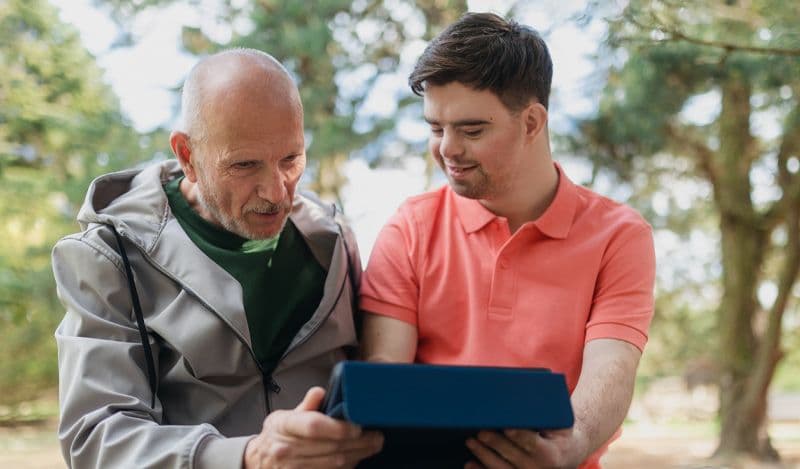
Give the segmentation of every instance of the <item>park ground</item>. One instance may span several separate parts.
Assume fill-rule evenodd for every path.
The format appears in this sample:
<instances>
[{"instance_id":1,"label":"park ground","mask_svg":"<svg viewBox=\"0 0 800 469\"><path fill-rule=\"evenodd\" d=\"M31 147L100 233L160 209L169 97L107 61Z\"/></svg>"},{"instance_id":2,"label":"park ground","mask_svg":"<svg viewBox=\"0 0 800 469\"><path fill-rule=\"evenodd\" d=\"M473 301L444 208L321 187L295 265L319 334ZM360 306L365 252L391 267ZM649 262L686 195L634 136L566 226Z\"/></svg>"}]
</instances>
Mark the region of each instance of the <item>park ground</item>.
<instances>
[{"instance_id":1,"label":"park ground","mask_svg":"<svg viewBox=\"0 0 800 469\"><path fill-rule=\"evenodd\" d=\"M800 420L782 420L774 422L770 429L774 444L783 457L779 464L764 464L751 461L728 463L708 459L716 444L714 423L709 420L674 419L667 421L640 418L626 422L622 436L614 443L603 461L603 468L608 469L789 469L800 468ZM0 468L7 469L23 468L30 469L65 468L56 440L55 395L30 404L28 413L36 418L14 423L0 419ZM638 407L635 402L632 411Z\"/></svg>"}]
</instances>

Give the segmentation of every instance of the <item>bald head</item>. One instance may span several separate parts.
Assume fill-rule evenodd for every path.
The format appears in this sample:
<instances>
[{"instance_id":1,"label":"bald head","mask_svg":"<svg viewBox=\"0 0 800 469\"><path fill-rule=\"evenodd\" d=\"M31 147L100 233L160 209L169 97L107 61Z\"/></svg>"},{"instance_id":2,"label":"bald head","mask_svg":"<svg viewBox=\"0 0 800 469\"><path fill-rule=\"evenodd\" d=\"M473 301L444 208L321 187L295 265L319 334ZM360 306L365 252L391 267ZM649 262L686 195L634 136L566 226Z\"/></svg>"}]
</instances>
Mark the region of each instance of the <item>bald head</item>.
<instances>
[{"instance_id":1,"label":"bald head","mask_svg":"<svg viewBox=\"0 0 800 469\"><path fill-rule=\"evenodd\" d=\"M225 137L226 130L242 119L257 119L259 114L265 112L276 112L302 119L302 106L296 85L284 67L270 55L254 49L233 49L217 53L198 62L189 73L182 90L182 110L181 129L195 145L207 142L212 133Z\"/></svg>"},{"instance_id":2,"label":"bald head","mask_svg":"<svg viewBox=\"0 0 800 469\"><path fill-rule=\"evenodd\" d=\"M221 52L202 60L190 72L183 89L183 128L170 134L170 145L180 164L185 177L180 181L180 190L192 208L204 219L244 238L251 239L266 239L276 236L281 230L291 210L296 187L305 168L306 156L302 106L297 88L286 70L271 56L257 50L240 49Z\"/></svg>"}]
</instances>

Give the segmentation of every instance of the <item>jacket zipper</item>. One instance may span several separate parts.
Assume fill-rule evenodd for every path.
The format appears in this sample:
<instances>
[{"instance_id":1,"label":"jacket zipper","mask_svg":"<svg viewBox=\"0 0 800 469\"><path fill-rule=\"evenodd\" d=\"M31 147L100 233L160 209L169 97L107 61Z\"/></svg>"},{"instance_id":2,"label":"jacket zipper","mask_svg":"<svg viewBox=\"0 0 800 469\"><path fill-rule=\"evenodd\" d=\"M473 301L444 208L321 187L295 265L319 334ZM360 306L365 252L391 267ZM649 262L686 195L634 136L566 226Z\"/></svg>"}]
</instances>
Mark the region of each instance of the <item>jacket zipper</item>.
<instances>
[{"instance_id":1,"label":"jacket zipper","mask_svg":"<svg viewBox=\"0 0 800 469\"><path fill-rule=\"evenodd\" d=\"M242 335L233 326L224 316L217 314L214 309L192 290L186 287L184 283L171 275L152 260L152 258L139 248L138 250L143 258L153 267L160 272L166 277L171 279L182 286L181 287L195 298L198 302L224 322L248 351L251 357L259 370L262 377L262 382L265 392L264 398L267 415L271 413L271 407L269 399L269 391L275 389L276 394L281 390L280 386L272 379L271 375L267 375L256 357L254 352Z\"/></svg>"},{"instance_id":2,"label":"jacket zipper","mask_svg":"<svg viewBox=\"0 0 800 469\"><path fill-rule=\"evenodd\" d=\"M272 376L265 373L263 368L257 359L254 352L242 335L237 332L237 331L227 319L220 315L192 290L186 287L179 279L175 278L163 269L148 255L141 249L137 249L144 259L153 267L167 277L179 284L201 304L209 311L213 313L224 322L239 340L244 345L260 372L262 377L262 384L265 392L264 396L267 416L272 412L269 397L270 392L277 394L281 391L280 385L276 382ZM328 319L339 303L342 295L347 284L349 271L346 271L336 298L331 308L309 332L291 347L287 348L280 358L279 363L292 351L309 340L309 339L322 325ZM346 242L340 235L339 238L343 244ZM349 257L345 262L349 262Z\"/></svg>"},{"instance_id":3,"label":"jacket zipper","mask_svg":"<svg viewBox=\"0 0 800 469\"><path fill-rule=\"evenodd\" d=\"M336 308L339 303L342 294L347 282L346 275L343 284L332 307L330 309L316 325L300 340L291 347L286 350L280 358L279 363L292 351L308 341L314 334L330 316ZM262 369L262 379L264 384L267 413L271 413L271 407L269 401L269 391L277 394L281 392L281 387L275 380L272 375L265 374Z\"/></svg>"}]
</instances>

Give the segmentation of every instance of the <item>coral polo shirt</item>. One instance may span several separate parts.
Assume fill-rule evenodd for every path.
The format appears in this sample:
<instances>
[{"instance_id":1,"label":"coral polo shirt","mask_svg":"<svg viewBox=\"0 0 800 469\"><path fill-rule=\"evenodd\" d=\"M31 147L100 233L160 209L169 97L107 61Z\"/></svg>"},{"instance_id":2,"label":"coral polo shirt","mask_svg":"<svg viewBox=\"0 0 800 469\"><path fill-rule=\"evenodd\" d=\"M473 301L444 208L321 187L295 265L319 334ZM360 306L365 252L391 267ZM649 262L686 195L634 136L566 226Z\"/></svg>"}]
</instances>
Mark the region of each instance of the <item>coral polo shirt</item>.
<instances>
[{"instance_id":1,"label":"coral polo shirt","mask_svg":"<svg viewBox=\"0 0 800 469\"><path fill-rule=\"evenodd\" d=\"M373 249L361 284L360 309L398 319L418 327L417 362L425 363L549 368L565 374L570 393L575 388L581 368L584 344L592 339L605 338L620 339L643 350L653 312L655 259L651 226L634 210L572 183L557 164L559 183L553 202L537 220L524 224L512 235L506 219L492 214L477 201L456 195L448 186L406 200L382 230ZM598 467L599 451L582 468Z\"/></svg>"}]
</instances>

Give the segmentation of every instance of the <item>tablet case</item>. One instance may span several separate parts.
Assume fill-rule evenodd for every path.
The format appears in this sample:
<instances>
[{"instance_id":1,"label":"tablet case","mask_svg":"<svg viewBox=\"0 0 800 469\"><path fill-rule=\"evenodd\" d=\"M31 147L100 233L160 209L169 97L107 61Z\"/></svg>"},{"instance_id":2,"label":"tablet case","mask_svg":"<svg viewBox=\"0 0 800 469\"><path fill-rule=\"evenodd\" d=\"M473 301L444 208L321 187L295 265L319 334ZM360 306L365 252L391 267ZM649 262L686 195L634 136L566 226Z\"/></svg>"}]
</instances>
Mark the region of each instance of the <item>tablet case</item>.
<instances>
[{"instance_id":1,"label":"tablet case","mask_svg":"<svg viewBox=\"0 0 800 469\"><path fill-rule=\"evenodd\" d=\"M527 428L537 430L562 429L572 427L574 419L564 376L545 369L376 363L344 361L334 367L323 407L324 412L333 417L353 422L367 429L381 430L385 437L384 449L380 454L363 462L359 467L395 468L400 467L461 467L472 458L465 444L467 438L484 429Z\"/></svg>"}]
</instances>

